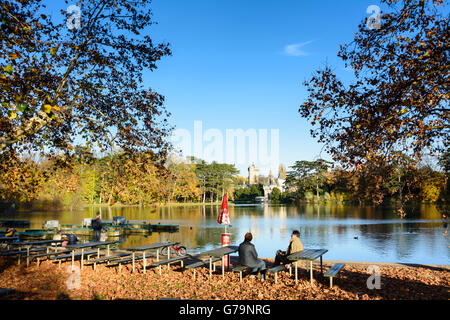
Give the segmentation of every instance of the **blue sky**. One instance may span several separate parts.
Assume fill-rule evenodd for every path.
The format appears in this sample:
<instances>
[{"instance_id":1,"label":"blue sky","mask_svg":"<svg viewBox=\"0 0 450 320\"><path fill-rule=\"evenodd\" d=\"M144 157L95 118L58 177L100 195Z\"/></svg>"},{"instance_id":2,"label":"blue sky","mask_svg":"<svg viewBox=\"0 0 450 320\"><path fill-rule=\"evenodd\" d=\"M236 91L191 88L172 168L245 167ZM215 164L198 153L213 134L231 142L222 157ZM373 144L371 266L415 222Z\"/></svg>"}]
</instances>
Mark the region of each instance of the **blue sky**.
<instances>
[{"instance_id":1,"label":"blue sky","mask_svg":"<svg viewBox=\"0 0 450 320\"><path fill-rule=\"evenodd\" d=\"M340 44L351 41L359 23L371 15L366 13L367 6L374 4L383 8L378 1L352 0L305 1L297 0L196 0L192 1L170 0L153 0L153 15L158 24L150 29L152 37L157 40L170 42L174 56L164 58L159 64L159 69L146 75L144 83L166 96L166 106L172 114L171 121L176 127L193 131L194 120L202 120L203 130L213 127L223 131L236 128L279 129L280 139L279 161L288 166L299 160L311 160L318 156L322 148L310 135L310 125L297 113L298 107L306 96L306 90L302 84L313 72L327 61L336 68L336 72L343 77L349 79L353 73L346 71L336 56ZM246 165L240 165L241 174L246 175Z\"/></svg>"},{"instance_id":2,"label":"blue sky","mask_svg":"<svg viewBox=\"0 0 450 320\"><path fill-rule=\"evenodd\" d=\"M288 167L298 160L312 160L320 155L322 147L310 135L310 124L298 115L298 108L307 95L302 83L327 62L335 67L335 72L347 81L353 76L336 57L340 45L351 41L359 23L371 15L365 12L370 5L377 5L384 8L378 0L230 0L154 0L151 6L156 23L147 31L155 42L169 42L173 53L171 57L164 57L158 64L158 69L144 74L144 87L150 87L166 97L166 108L172 114L169 120L176 128L189 130L193 135L194 121L202 121L203 130L218 129L225 135L225 129L256 129L279 129L279 162ZM49 3L54 16L60 16L59 9L65 10L67 5L62 1ZM245 177L249 163L235 165ZM270 168L256 163L266 175ZM271 165L272 172L276 173L278 165ZM331 159L323 151L321 157Z\"/></svg>"}]
</instances>

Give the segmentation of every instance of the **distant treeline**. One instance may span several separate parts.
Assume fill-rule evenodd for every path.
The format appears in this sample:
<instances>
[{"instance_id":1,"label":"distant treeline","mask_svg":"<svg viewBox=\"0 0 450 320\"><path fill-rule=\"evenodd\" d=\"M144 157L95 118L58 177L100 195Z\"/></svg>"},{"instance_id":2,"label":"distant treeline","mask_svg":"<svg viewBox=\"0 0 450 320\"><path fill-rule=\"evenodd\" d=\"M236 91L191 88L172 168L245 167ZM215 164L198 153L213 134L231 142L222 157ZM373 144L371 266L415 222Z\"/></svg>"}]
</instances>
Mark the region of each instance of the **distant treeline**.
<instances>
[{"instance_id":1,"label":"distant treeline","mask_svg":"<svg viewBox=\"0 0 450 320\"><path fill-rule=\"evenodd\" d=\"M405 155L399 155L392 161L369 162L354 168L345 170L339 167L334 167L330 162L320 159L316 161L297 161L291 168L287 175L286 184L290 191L291 201L326 201L349 202L362 204L366 203L378 205L386 201L397 201L401 204L412 201L429 202L427 203L445 202L449 201L448 186L449 182L448 177L448 156L444 156L434 165L413 160Z\"/></svg>"},{"instance_id":2,"label":"distant treeline","mask_svg":"<svg viewBox=\"0 0 450 320\"><path fill-rule=\"evenodd\" d=\"M223 193L227 193L230 200L239 203L252 203L256 197L265 195L261 184L248 186L245 178L237 176L238 170L231 164L209 163L199 159L191 158L186 162L179 158L172 158L162 161L150 153L132 154L118 153L98 158L87 155L80 151L69 158L46 158L37 160L30 157L9 157L0 161L0 197L4 200L15 202L17 206L24 208L47 209L76 208L84 205L97 204L149 205L176 202L188 202L209 203L221 201ZM404 202L415 201L434 203L439 202L448 202L448 162L441 161L442 170L436 170L430 165L419 164L404 156L402 162L370 164L352 170L335 167L325 160L309 161L298 161L288 170L283 193L279 188L274 188L269 197L273 203L317 202L332 201L339 202L380 204L389 200Z\"/></svg>"},{"instance_id":3,"label":"distant treeline","mask_svg":"<svg viewBox=\"0 0 450 320\"><path fill-rule=\"evenodd\" d=\"M175 159L170 158L164 161L157 159L150 153L133 154L123 153L112 154L101 158L96 158L79 151L69 158L52 158L36 159L32 157L11 157L9 154L8 159L1 159L0 176L0 197L5 200L10 201L23 208L48 209L76 208L82 206L92 204L110 204L138 205L161 204L172 202L213 202L220 201L223 193L228 191L233 199L233 188L237 181L237 170L233 165L214 163L209 164L202 160L194 159L188 163Z\"/></svg>"}]
</instances>

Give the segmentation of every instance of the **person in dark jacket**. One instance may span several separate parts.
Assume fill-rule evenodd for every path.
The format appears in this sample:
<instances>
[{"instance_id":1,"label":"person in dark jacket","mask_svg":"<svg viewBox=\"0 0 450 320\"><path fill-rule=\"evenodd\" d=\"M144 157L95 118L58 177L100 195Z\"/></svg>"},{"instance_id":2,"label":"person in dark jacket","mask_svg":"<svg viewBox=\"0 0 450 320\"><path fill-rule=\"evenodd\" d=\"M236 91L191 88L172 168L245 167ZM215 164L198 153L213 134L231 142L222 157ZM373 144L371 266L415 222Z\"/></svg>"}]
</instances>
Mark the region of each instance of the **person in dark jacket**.
<instances>
[{"instance_id":1,"label":"person in dark jacket","mask_svg":"<svg viewBox=\"0 0 450 320\"><path fill-rule=\"evenodd\" d=\"M252 268L252 274L255 275L259 272L261 272L261 279L263 282L266 278L266 265L264 261L258 258L258 256L255 247L251 242L253 238L251 233L246 233L244 241L239 246L239 251L238 249L239 257L239 264L247 267Z\"/></svg>"},{"instance_id":2,"label":"person in dark jacket","mask_svg":"<svg viewBox=\"0 0 450 320\"><path fill-rule=\"evenodd\" d=\"M73 245L78 243L78 239L75 234L69 234L67 235L68 239L68 245Z\"/></svg>"},{"instance_id":3,"label":"person in dark jacket","mask_svg":"<svg viewBox=\"0 0 450 320\"><path fill-rule=\"evenodd\" d=\"M100 212L97 212L96 217L96 218L91 221L91 225L93 230L93 241L96 242L100 241L101 235L101 231L103 227L102 223L101 218Z\"/></svg>"}]
</instances>

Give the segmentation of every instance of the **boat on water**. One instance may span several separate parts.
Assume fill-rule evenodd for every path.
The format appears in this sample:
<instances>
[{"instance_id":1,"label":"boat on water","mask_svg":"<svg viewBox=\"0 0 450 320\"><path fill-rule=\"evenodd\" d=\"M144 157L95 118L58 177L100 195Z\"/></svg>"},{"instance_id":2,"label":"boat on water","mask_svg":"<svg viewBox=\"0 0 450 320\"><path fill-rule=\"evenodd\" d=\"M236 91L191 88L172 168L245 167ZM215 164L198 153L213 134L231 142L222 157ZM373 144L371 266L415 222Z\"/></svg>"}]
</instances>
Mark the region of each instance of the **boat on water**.
<instances>
[{"instance_id":1,"label":"boat on water","mask_svg":"<svg viewBox=\"0 0 450 320\"><path fill-rule=\"evenodd\" d=\"M254 202L255 200L255 204L259 205L263 205L265 204L267 200L266 197L262 196L256 196Z\"/></svg>"}]
</instances>

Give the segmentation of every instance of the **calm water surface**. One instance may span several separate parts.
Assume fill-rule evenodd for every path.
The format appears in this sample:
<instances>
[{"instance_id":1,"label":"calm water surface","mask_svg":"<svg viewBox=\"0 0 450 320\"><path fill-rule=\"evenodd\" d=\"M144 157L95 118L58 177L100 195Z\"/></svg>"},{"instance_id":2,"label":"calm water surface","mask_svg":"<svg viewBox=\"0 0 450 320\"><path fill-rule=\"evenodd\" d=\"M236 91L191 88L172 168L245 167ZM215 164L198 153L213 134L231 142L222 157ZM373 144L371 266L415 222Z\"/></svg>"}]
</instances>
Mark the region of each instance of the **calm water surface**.
<instances>
[{"instance_id":1,"label":"calm water surface","mask_svg":"<svg viewBox=\"0 0 450 320\"><path fill-rule=\"evenodd\" d=\"M325 248L330 251L324 255L324 259L358 261L426 263L431 264L448 265L450 258L449 238L444 236L444 222L437 207L429 205L416 206L405 220L399 219L392 208L384 207L357 207L342 205L306 205L302 206L264 205L257 206L249 205L230 205L231 227L227 228L231 235L232 244L239 244L248 230L253 233L255 246L260 257L273 257L277 249L286 249L292 230L297 229L301 234L301 240L306 248ZM187 247L189 252L196 253L216 247L221 246L221 234L224 230L216 221L220 206L207 206L193 205L162 207L157 209L130 207L106 208L88 208L82 211L17 213L14 219L30 219L32 228L40 228L45 220L57 219L62 224L81 224L83 218L94 217L97 210L101 210L102 218L110 220L114 216L124 216L130 219L149 220L155 223L168 224L176 224L180 226L179 233L160 233L129 235L123 238L119 247L123 248L168 240L180 242Z\"/></svg>"}]
</instances>

